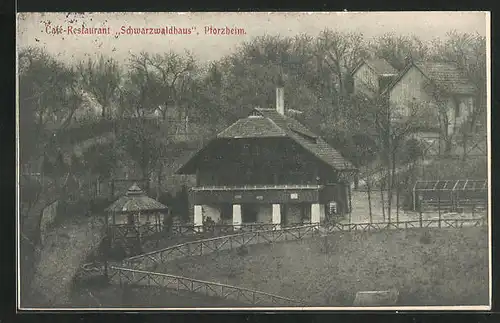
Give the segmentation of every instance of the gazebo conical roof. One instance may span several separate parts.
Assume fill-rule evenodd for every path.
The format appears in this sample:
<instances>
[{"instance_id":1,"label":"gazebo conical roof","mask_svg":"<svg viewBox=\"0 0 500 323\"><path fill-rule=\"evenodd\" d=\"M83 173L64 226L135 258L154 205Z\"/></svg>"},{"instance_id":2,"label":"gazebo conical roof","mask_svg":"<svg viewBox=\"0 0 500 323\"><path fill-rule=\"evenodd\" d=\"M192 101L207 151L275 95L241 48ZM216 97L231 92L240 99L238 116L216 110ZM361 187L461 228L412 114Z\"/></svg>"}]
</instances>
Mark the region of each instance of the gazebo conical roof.
<instances>
[{"instance_id":1,"label":"gazebo conical roof","mask_svg":"<svg viewBox=\"0 0 500 323\"><path fill-rule=\"evenodd\" d=\"M126 194L117 200L104 210L107 212L126 213L136 213L140 212L142 213L164 211L168 209L166 206L152 198L148 197L135 182L128 190Z\"/></svg>"}]
</instances>

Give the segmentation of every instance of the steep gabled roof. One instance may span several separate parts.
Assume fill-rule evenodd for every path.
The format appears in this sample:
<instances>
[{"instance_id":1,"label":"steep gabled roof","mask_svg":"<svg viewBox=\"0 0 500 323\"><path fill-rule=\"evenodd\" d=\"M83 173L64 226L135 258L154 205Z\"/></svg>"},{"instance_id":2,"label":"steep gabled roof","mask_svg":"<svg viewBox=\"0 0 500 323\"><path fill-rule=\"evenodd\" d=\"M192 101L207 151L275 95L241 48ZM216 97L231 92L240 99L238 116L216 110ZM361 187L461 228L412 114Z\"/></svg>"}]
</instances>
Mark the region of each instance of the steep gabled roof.
<instances>
[{"instance_id":1,"label":"steep gabled roof","mask_svg":"<svg viewBox=\"0 0 500 323\"><path fill-rule=\"evenodd\" d=\"M256 108L249 117L241 119L236 122L217 135L217 137L211 141L204 147L197 151L182 167L178 169L177 173L183 173L187 166L193 160L212 143L218 140L224 139L247 138L273 138L282 137L291 139L319 159L333 168L340 171L355 170L356 168L337 151L330 146L324 140L308 129L298 121L292 117L284 116L273 109L266 109Z\"/></svg>"},{"instance_id":2,"label":"steep gabled roof","mask_svg":"<svg viewBox=\"0 0 500 323\"><path fill-rule=\"evenodd\" d=\"M258 116L249 116L249 117L241 119L237 121L233 124L217 135L217 138L254 138L258 137L262 138L267 137L283 137L287 134L270 119Z\"/></svg>"},{"instance_id":3,"label":"steep gabled roof","mask_svg":"<svg viewBox=\"0 0 500 323\"><path fill-rule=\"evenodd\" d=\"M273 109L261 109L257 108L256 110L261 113L264 117L268 117L272 120L286 132L288 137L292 139L315 156L337 170L352 170L356 169L353 165L342 156L338 151L333 148L320 137L315 134L308 129L297 120L291 117L283 116Z\"/></svg>"},{"instance_id":4,"label":"steep gabled roof","mask_svg":"<svg viewBox=\"0 0 500 323\"><path fill-rule=\"evenodd\" d=\"M405 67L399 74L389 85L385 90L384 93L391 91L394 87L404 76L411 68L415 67L429 80L442 89L449 93L458 94L466 94L470 95L475 93L476 89L475 85L467 78L462 70L456 65L451 63L437 62L412 62Z\"/></svg>"},{"instance_id":5,"label":"steep gabled roof","mask_svg":"<svg viewBox=\"0 0 500 323\"><path fill-rule=\"evenodd\" d=\"M361 66L365 64L369 66L373 71L379 75L395 75L398 73L396 69L389 64L385 59L379 58L374 58L370 59L366 59L360 62L357 67L353 70L352 74L354 74Z\"/></svg>"},{"instance_id":6,"label":"steep gabled roof","mask_svg":"<svg viewBox=\"0 0 500 323\"><path fill-rule=\"evenodd\" d=\"M450 63L423 62L414 64L430 79L438 86L451 93L462 94L472 94L477 90L473 83L465 76L465 74L457 65Z\"/></svg>"}]
</instances>

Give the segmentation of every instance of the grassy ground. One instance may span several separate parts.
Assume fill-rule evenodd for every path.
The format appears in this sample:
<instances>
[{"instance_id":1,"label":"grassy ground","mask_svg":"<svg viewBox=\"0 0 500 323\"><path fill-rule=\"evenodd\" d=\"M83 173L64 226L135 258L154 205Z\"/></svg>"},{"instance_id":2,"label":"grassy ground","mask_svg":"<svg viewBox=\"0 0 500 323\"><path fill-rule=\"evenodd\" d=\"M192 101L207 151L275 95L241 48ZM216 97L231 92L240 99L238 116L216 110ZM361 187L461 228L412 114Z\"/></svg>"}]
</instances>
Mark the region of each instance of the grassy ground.
<instances>
[{"instance_id":1,"label":"grassy ground","mask_svg":"<svg viewBox=\"0 0 500 323\"><path fill-rule=\"evenodd\" d=\"M90 307L129 308L133 307L170 308L209 307L243 307L249 305L230 300L224 300L212 297L208 297L197 293L170 291L163 288L155 287L144 287L140 286L125 288L118 286L106 286L99 288L92 288L82 289L72 294L70 306L83 308Z\"/></svg>"},{"instance_id":2,"label":"grassy ground","mask_svg":"<svg viewBox=\"0 0 500 323\"><path fill-rule=\"evenodd\" d=\"M336 234L328 237L326 249L325 238L316 238L303 241L251 246L247 255L241 256L231 252L181 259L168 263L167 267L156 269L167 273L251 288L305 301L314 306L345 306L352 305L356 291L398 289L400 293L400 301L398 305L409 306L438 305L488 305L488 265L487 232L485 228L465 228L461 230L453 229L417 229L402 231L393 230L371 233L356 232Z\"/></svg>"}]
</instances>

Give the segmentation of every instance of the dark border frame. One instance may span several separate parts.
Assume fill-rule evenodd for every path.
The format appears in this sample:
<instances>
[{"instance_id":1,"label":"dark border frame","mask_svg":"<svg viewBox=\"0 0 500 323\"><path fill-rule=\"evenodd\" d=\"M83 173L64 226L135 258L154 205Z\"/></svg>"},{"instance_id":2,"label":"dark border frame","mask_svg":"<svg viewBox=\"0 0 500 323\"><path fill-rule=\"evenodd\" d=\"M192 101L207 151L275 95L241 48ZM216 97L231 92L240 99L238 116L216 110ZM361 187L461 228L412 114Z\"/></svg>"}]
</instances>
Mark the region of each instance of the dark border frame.
<instances>
[{"instance_id":1,"label":"dark border frame","mask_svg":"<svg viewBox=\"0 0 500 323\"><path fill-rule=\"evenodd\" d=\"M11 216L16 210L14 187L15 178L14 173L16 162L12 155L7 154L2 160L4 165L1 177L3 210L1 227L4 231L1 246L6 255L10 254L10 261L2 260L1 265L4 285L1 292L2 317L7 322L19 320L47 321L57 319L68 321L69 319L95 321L102 317L107 320L114 319L121 322L132 321L168 321L172 320L186 321L199 319L194 312L187 311L163 314L153 313L149 315L127 313L129 314L114 313L110 314L85 312L64 313L56 316L55 312L16 314L15 281L15 237L15 218ZM330 322L334 320L353 322L373 321L390 322L442 322L443 318L452 322L469 321L481 322L498 321L493 313L469 312L426 313L418 312L397 313L393 312L361 312L357 313L333 312L282 313L271 315L257 313L232 311L230 312L203 312L201 316L203 320L221 321L225 319L262 322L278 319L285 321L321 321ZM213 2L205 3L200 6L190 5L185 1L173 3L157 1L141 0L140 5L119 1L86 1L75 3L60 0L40 1L20 0L17 5L18 11L71 11L75 12L92 11L277 11L279 7L261 3L260 8L237 3L227 6ZM465 3L463 2L435 1L431 2L413 2L413 6L402 6L400 2L391 7L387 6L388 3L367 2L365 6L357 2L350 1L336 2L333 6L322 3L316 5L314 10L309 6L290 5L287 9L280 7L279 11L339 11L348 6L351 11L364 10L421 10L459 10L490 10L486 4L479 1ZM4 106L2 110L4 114L0 120L0 130L2 134L2 146L15 153L15 90L15 63L8 69L6 63L2 64L4 81L1 88ZM15 62L15 6L11 1L2 2L0 22L4 37L3 42L4 62ZM493 216L496 212L493 204L492 221L493 265L495 269L500 249L494 247L497 241L496 237L500 232L499 225ZM492 85L491 90L495 89L495 57L499 57L499 50L492 45ZM497 153L492 148L492 196L497 192L493 166ZM497 100L492 90L492 110L491 120L495 120ZM494 26L494 15L492 11L491 43L494 44L497 37ZM498 289L498 280L493 272L493 297ZM493 301L493 310L499 310L498 303L494 296ZM492 127L492 145L494 142L496 128Z\"/></svg>"}]
</instances>

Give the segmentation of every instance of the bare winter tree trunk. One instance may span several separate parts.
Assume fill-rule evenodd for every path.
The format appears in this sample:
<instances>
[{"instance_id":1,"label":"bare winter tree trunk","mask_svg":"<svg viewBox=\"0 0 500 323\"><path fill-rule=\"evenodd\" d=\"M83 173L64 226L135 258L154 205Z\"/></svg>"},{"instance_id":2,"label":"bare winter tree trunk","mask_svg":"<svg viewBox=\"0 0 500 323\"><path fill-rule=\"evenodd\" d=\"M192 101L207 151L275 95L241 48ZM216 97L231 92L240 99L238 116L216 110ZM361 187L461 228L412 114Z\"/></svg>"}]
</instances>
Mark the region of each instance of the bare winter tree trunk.
<instances>
[{"instance_id":1,"label":"bare winter tree trunk","mask_svg":"<svg viewBox=\"0 0 500 323\"><path fill-rule=\"evenodd\" d=\"M396 194L396 222L399 223L399 217L400 199L400 186L399 175L398 178L396 188L397 189Z\"/></svg>"},{"instance_id":2,"label":"bare winter tree trunk","mask_svg":"<svg viewBox=\"0 0 500 323\"><path fill-rule=\"evenodd\" d=\"M386 178L387 196L387 214L388 222L391 223L391 218L392 190L392 175L391 170L389 167L387 174L388 175ZM385 203L384 202L383 207L385 207Z\"/></svg>"},{"instance_id":3,"label":"bare winter tree trunk","mask_svg":"<svg viewBox=\"0 0 500 323\"><path fill-rule=\"evenodd\" d=\"M467 135L465 132L463 135L463 153L462 160L465 161L467 157L467 149L466 151L467 143Z\"/></svg>"},{"instance_id":4,"label":"bare winter tree trunk","mask_svg":"<svg viewBox=\"0 0 500 323\"><path fill-rule=\"evenodd\" d=\"M390 169L389 172L388 183L389 181L388 190L388 221L390 224L391 220L392 203L393 195L393 190L395 185L396 161L396 152L394 148L393 149L390 164L392 164Z\"/></svg>"},{"instance_id":5,"label":"bare winter tree trunk","mask_svg":"<svg viewBox=\"0 0 500 323\"><path fill-rule=\"evenodd\" d=\"M385 222L385 208L384 203L385 205L384 196L384 191L383 193L384 187L384 180L381 179L380 184L380 188L381 202L382 214L383 218L383 222Z\"/></svg>"},{"instance_id":6,"label":"bare winter tree trunk","mask_svg":"<svg viewBox=\"0 0 500 323\"><path fill-rule=\"evenodd\" d=\"M157 186L156 199L158 200L160 196L162 180L163 167L163 163L161 162L160 161L157 177Z\"/></svg>"},{"instance_id":7,"label":"bare winter tree trunk","mask_svg":"<svg viewBox=\"0 0 500 323\"><path fill-rule=\"evenodd\" d=\"M367 191L368 202L369 210L369 218L371 224L373 222L372 213L371 192L371 185L370 180L368 180L366 181Z\"/></svg>"}]
</instances>

